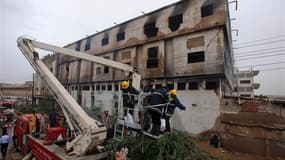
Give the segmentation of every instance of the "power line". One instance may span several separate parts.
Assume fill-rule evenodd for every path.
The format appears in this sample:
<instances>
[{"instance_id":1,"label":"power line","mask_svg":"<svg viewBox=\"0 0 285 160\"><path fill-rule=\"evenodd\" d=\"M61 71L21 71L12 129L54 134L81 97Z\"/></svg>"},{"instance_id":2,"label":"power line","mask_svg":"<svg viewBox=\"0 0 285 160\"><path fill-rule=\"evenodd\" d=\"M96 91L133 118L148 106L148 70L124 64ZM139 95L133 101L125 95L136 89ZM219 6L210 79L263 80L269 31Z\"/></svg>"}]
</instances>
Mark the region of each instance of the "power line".
<instances>
[{"instance_id":1,"label":"power line","mask_svg":"<svg viewBox=\"0 0 285 160\"><path fill-rule=\"evenodd\" d=\"M281 52L285 51L285 49L282 50L274 51L259 53L246 55L239 55L235 56L236 58L241 57L245 57L257 55L261 55L268 54L272 53Z\"/></svg>"},{"instance_id":2,"label":"power line","mask_svg":"<svg viewBox=\"0 0 285 160\"><path fill-rule=\"evenodd\" d=\"M249 51L245 52L239 52L234 54L237 55L238 53L238 55L242 54L251 53L260 52L270 50L276 49L280 49L285 48L285 46L283 47L277 47L264 49L258 50Z\"/></svg>"},{"instance_id":3,"label":"power line","mask_svg":"<svg viewBox=\"0 0 285 160\"><path fill-rule=\"evenodd\" d=\"M267 57L276 56L281 55L285 55L285 53L281 53L279 54L270 55L255 57L245 58L239 59L235 59L235 61L239 61L253 59L257 59Z\"/></svg>"},{"instance_id":4,"label":"power line","mask_svg":"<svg viewBox=\"0 0 285 160\"><path fill-rule=\"evenodd\" d=\"M232 49L235 49L245 48L249 47L263 45L268 44L281 42L285 41L285 39L280 39L282 40L277 40L268 42L260 43L256 44L246 45L235 48Z\"/></svg>"},{"instance_id":5,"label":"power line","mask_svg":"<svg viewBox=\"0 0 285 160\"><path fill-rule=\"evenodd\" d=\"M283 62L279 62L271 63L259 64L247 66L241 66L237 68L245 68L250 67L263 66L269 65L280 64L285 63L285 61Z\"/></svg>"},{"instance_id":6,"label":"power line","mask_svg":"<svg viewBox=\"0 0 285 160\"><path fill-rule=\"evenodd\" d=\"M258 42L268 40L274 39L282 37L282 38L285 37L285 35L278 35L280 36L275 36L262 39L260 39L252 41L240 43L236 44L239 45L245 44Z\"/></svg>"}]
</instances>

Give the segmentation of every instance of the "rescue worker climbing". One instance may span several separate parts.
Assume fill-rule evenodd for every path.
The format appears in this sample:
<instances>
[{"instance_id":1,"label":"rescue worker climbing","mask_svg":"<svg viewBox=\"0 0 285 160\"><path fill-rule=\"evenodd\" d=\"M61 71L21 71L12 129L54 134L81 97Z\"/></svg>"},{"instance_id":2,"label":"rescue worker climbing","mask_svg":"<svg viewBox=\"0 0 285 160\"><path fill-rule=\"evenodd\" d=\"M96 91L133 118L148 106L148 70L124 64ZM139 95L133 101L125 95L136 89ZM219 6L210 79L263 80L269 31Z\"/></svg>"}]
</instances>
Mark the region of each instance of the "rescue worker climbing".
<instances>
[{"instance_id":1,"label":"rescue worker climbing","mask_svg":"<svg viewBox=\"0 0 285 160\"><path fill-rule=\"evenodd\" d=\"M123 106L129 108L129 111L132 116L133 114L135 102L135 95L138 95L138 91L133 87L129 85L129 82L125 81L123 81L121 85L123 96Z\"/></svg>"},{"instance_id":2,"label":"rescue worker climbing","mask_svg":"<svg viewBox=\"0 0 285 160\"><path fill-rule=\"evenodd\" d=\"M169 90L167 86L164 86L160 88L153 91L153 92L150 99L150 107L148 108L148 112L150 113L152 120L152 127L151 134L157 136L159 135L160 131L161 122L160 120L162 116L162 110L167 102L168 102L168 99L167 94Z\"/></svg>"},{"instance_id":3,"label":"rescue worker climbing","mask_svg":"<svg viewBox=\"0 0 285 160\"><path fill-rule=\"evenodd\" d=\"M181 110L186 110L186 107L182 104L181 103L177 96L177 91L178 90L175 89L171 90L168 96L168 100L169 104L165 107L167 107L165 111L165 115L164 116L166 124L166 128L165 132L169 132L171 131L170 124L170 119L174 113L176 107L177 107Z\"/></svg>"}]
</instances>

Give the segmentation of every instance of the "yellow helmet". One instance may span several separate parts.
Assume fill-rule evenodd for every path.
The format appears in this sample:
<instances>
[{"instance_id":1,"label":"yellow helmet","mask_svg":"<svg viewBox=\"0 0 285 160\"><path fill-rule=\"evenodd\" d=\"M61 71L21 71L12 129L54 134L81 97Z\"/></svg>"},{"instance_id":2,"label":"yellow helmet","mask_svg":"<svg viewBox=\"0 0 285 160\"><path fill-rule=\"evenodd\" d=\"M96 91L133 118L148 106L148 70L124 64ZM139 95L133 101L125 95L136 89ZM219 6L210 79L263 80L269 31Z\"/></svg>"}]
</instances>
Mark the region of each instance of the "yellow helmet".
<instances>
[{"instance_id":1,"label":"yellow helmet","mask_svg":"<svg viewBox=\"0 0 285 160\"><path fill-rule=\"evenodd\" d=\"M178 90L174 89L170 91L171 94L176 95L177 93L177 91Z\"/></svg>"},{"instance_id":2,"label":"yellow helmet","mask_svg":"<svg viewBox=\"0 0 285 160\"><path fill-rule=\"evenodd\" d=\"M129 87L129 83L127 81L123 81L121 84L121 85L123 89L127 89Z\"/></svg>"}]
</instances>

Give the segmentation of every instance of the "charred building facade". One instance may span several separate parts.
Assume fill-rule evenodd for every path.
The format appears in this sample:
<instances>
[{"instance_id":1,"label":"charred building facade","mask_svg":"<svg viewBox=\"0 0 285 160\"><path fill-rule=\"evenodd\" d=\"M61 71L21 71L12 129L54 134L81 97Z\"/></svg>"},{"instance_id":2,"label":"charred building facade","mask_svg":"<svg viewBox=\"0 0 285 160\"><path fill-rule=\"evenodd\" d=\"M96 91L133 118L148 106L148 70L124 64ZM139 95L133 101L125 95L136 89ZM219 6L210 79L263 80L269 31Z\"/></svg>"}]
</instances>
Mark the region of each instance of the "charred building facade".
<instances>
[{"instance_id":1,"label":"charred building facade","mask_svg":"<svg viewBox=\"0 0 285 160\"><path fill-rule=\"evenodd\" d=\"M166 84L171 88L176 88L181 101L189 108L184 112L176 111L172 123L174 128L188 131L195 134L205 130L209 129L213 126L216 119L220 114L220 100L225 92L231 92L233 87L233 70L231 36L231 32L227 0L183 0L178 2L120 24L70 44L65 47L131 65L137 68L144 81L150 79L154 79L156 88ZM126 79L123 72L109 67L63 55L55 54L56 57L51 68L58 78L66 87L77 101L83 106L89 107L96 106L101 106L107 110L112 110L116 104L116 95L121 81Z\"/></svg>"}]
</instances>

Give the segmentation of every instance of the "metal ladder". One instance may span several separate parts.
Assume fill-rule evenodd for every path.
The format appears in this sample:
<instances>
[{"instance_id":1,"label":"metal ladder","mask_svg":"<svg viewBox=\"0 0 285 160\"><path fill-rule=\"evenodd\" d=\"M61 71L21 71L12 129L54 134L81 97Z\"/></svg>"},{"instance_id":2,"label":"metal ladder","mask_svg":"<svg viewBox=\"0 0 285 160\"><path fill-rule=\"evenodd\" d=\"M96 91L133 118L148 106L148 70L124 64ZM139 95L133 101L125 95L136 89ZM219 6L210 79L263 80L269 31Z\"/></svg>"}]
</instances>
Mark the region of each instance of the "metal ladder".
<instances>
[{"instance_id":1,"label":"metal ladder","mask_svg":"<svg viewBox=\"0 0 285 160\"><path fill-rule=\"evenodd\" d=\"M115 126L113 139L117 140L118 141L123 141L125 127L124 118L122 111L123 107L122 94L121 90L119 88L118 103L117 114L117 118Z\"/></svg>"}]
</instances>

